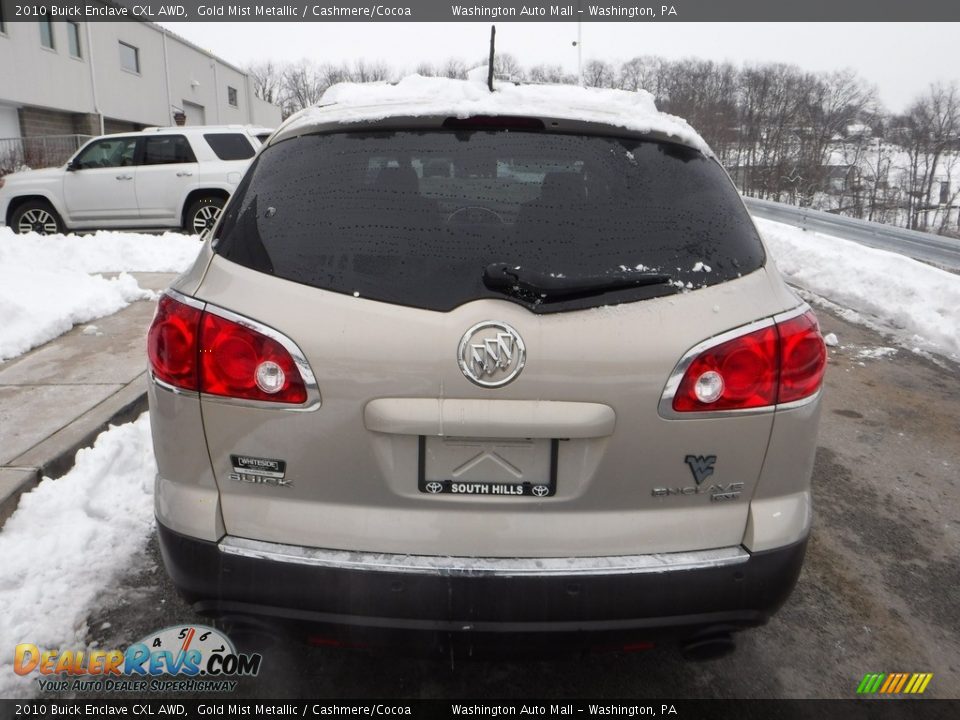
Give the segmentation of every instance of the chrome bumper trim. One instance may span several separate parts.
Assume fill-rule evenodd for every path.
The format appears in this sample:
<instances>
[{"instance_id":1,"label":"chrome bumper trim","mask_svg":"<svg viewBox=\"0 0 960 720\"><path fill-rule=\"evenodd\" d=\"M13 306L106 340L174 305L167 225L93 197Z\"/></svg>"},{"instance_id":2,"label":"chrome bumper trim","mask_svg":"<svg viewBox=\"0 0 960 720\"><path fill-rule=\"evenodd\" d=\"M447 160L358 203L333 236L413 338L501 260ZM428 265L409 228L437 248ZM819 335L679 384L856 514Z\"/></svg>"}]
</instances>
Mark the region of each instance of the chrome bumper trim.
<instances>
[{"instance_id":1,"label":"chrome bumper trim","mask_svg":"<svg viewBox=\"0 0 960 720\"><path fill-rule=\"evenodd\" d=\"M751 555L740 546L698 551L621 556L552 558L482 558L388 554L309 548L226 536L218 544L221 553L254 559L350 571L409 573L436 576L488 576L511 577L622 575L669 572L723 567L746 562Z\"/></svg>"}]
</instances>

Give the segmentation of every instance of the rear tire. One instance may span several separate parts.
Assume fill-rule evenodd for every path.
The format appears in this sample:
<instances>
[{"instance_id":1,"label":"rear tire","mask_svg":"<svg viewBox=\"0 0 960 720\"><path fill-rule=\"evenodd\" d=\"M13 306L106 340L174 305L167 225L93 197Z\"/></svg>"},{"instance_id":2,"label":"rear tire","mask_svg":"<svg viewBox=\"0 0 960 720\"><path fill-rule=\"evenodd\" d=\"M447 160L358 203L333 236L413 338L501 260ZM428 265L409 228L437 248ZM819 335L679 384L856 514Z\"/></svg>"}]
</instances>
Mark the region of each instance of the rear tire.
<instances>
[{"instance_id":1,"label":"rear tire","mask_svg":"<svg viewBox=\"0 0 960 720\"><path fill-rule=\"evenodd\" d=\"M203 236L212 230L226 202L223 198L211 196L198 199L191 204L186 214L183 228L188 233Z\"/></svg>"},{"instance_id":2,"label":"rear tire","mask_svg":"<svg viewBox=\"0 0 960 720\"><path fill-rule=\"evenodd\" d=\"M42 201L29 201L21 205L12 213L10 226L15 233L24 234L32 232L43 235L62 234L65 229L62 220L54 209L49 203Z\"/></svg>"}]
</instances>

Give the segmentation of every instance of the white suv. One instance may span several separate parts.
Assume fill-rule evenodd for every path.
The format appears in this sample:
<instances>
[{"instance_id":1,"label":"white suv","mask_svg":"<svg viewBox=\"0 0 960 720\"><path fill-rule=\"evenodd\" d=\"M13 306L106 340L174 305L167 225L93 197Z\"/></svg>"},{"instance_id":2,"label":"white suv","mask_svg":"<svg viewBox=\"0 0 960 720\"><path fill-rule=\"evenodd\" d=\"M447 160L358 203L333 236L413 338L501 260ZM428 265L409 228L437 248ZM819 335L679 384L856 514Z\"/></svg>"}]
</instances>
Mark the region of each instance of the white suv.
<instances>
[{"instance_id":1,"label":"white suv","mask_svg":"<svg viewBox=\"0 0 960 720\"><path fill-rule=\"evenodd\" d=\"M151 128L139 132L101 136L88 142L63 167L23 171L0 178L0 219L16 232L50 234L73 230L109 228L182 228L189 232L202 233L212 227L262 142L270 135L272 129L237 125Z\"/></svg>"}]
</instances>

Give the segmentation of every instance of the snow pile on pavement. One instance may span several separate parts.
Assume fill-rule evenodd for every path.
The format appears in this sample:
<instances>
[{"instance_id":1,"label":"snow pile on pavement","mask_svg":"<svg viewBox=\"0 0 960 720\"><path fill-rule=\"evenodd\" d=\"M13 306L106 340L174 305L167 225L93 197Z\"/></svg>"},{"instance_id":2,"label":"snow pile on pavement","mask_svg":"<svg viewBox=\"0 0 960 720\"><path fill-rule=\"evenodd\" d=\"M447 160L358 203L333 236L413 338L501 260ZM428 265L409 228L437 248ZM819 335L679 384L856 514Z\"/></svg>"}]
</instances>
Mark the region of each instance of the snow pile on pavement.
<instances>
[{"instance_id":1,"label":"snow pile on pavement","mask_svg":"<svg viewBox=\"0 0 960 720\"><path fill-rule=\"evenodd\" d=\"M111 586L145 548L153 526L153 485L156 468L151 442L149 419L146 413L134 422L110 428L99 436L92 448L78 450L75 468L58 480L46 478L31 492L21 497L17 511L8 519L0 535L0 645L0 697L30 696L35 690L35 673L24 678L13 673L13 650L18 643L33 643L42 649L85 649L86 620L91 610L101 602Z\"/></svg>"},{"instance_id":2,"label":"snow pile on pavement","mask_svg":"<svg viewBox=\"0 0 960 720\"><path fill-rule=\"evenodd\" d=\"M481 78L472 71L469 81L412 75L394 83L339 83L327 89L318 104L291 117L281 128L280 132L317 122L355 122L379 120L389 116L423 117L430 116L452 116L462 118L479 115L494 115L548 117L604 123L641 133L659 133L696 147L706 154L712 154L708 145L688 123L681 118L658 111L652 95L645 90L629 91L562 85L518 85L508 82L495 82L495 92L490 92L486 84L486 71L484 67Z\"/></svg>"},{"instance_id":3,"label":"snow pile on pavement","mask_svg":"<svg viewBox=\"0 0 960 720\"><path fill-rule=\"evenodd\" d=\"M8 228L0 226L0 266L16 265L53 268L66 268L85 273L140 272L182 272L194 261L202 245L198 237L174 233L155 235L108 231L102 231L88 235L40 235L33 233L18 235Z\"/></svg>"},{"instance_id":4,"label":"snow pile on pavement","mask_svg":"<svg viewBox=\"0 0 960 720\"><path fill-rule=\"evenodd\" d=\"M7 228L0 228L0 333L0 362L17 356L70 330L73 326L115 313L134 301L154 298L152 291L142 289L128 272L179 272L188 268L202 246L198 238L172 234L160 236L113 232L102 232L88 236L63 236L17 235ZM120 276L110 279L89 273L120 272Z\"/></svg>"},{"instance_id":5,"label":"snow pile on pavement","mask_svg":"<svg viewBox=\"0 0 960 720\"><path fill-rule=\"evenodd\" d=\"M123 273L114 279L63 269L8 267L0 257L0 316L5 320L0 326L0 361L15 357L68 331L76 324L115 313L135 300L150 299L155 295L150 291L142 289L131 275Z\"/></svg>"},{"instance_id":6,"label":"snow pile on pavement","mask_svg":"<svg viewBox=\"0 0 960 720\"><path fill-rule=\"evenodd\" d=\"M939 269L895 253L864 246L854 242L759 218L754 219L778 267L788 281L854 313L845 313L846 317L891 334L906 347L933 352L960 360L960 276Z\"/></svg>"},{"instance_id":7,"label":"snow pile on pavement","mask_svg":"<svg viewBox=\"0 0 960 720\"><path fill-rule=\"evenodd\" d=\"M876 347L867 347L859 349L856 356L859 359L881 359L896 355L898 351L896 348L884 346L880 346Z\"/></svg>"}]
</instances>

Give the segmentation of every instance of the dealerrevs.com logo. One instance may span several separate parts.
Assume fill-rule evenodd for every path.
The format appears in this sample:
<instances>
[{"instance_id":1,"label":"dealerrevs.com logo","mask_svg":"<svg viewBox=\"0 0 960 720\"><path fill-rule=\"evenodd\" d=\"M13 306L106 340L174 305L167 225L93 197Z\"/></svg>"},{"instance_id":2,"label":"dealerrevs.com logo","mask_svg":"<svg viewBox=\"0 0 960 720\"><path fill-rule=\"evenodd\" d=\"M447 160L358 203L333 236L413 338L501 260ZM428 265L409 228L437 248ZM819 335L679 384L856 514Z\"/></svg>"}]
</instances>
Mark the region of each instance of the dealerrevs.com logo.
<instances>
[{"instance_id":1,"label":"dealerrevs.com logo","mask_svg":"<svg viewBox=\"0 0 960 720\"><path fill-rule=\"evenodd\" d=\"M253 677L259 673L262 658L260 654L239 654L228 637L216 629L200 625L170 626L149 635L124 650L43 650L34 644L22 643L15 647L14 669L17 674L24 676L36 673L39 689L48 692L107 692L234 691L238 677Z\"/></svg>"}]
</instances>

